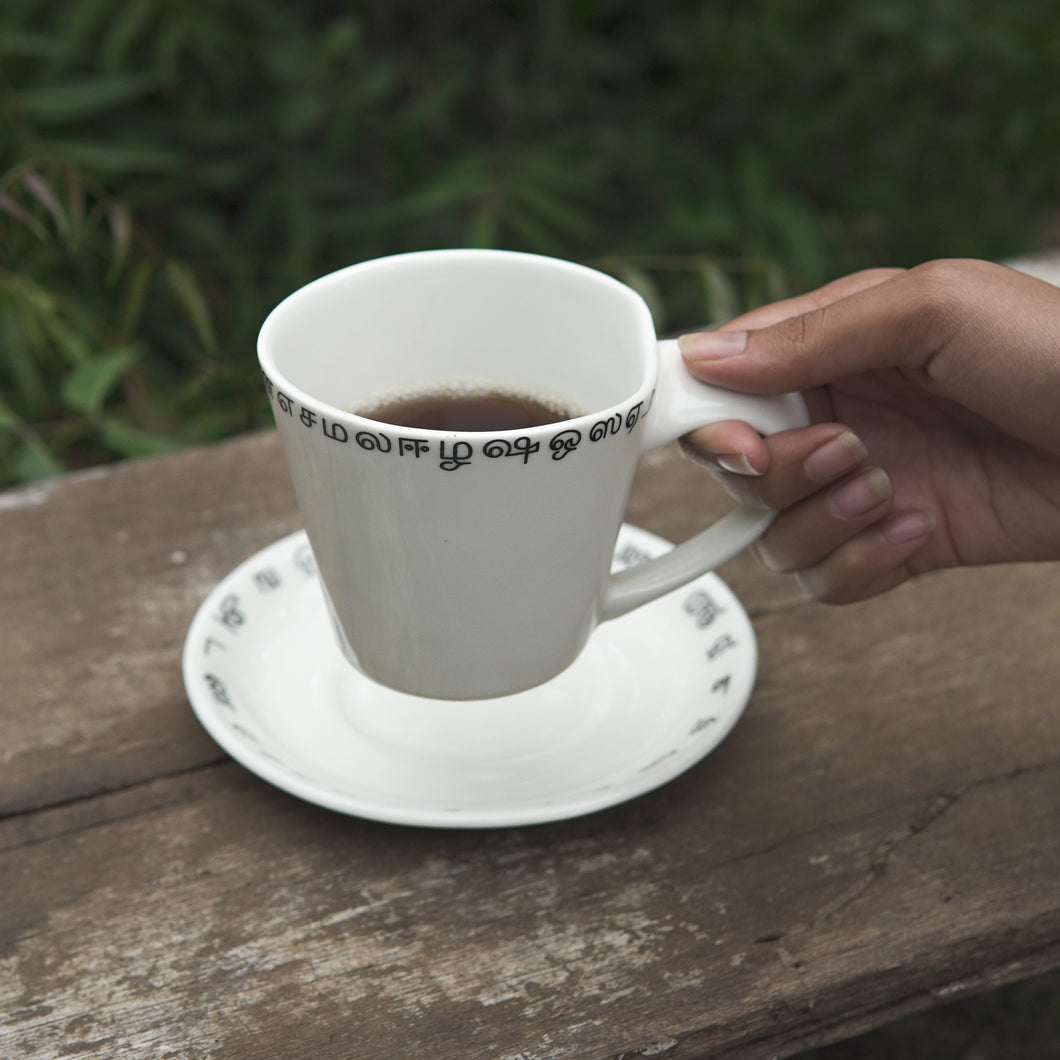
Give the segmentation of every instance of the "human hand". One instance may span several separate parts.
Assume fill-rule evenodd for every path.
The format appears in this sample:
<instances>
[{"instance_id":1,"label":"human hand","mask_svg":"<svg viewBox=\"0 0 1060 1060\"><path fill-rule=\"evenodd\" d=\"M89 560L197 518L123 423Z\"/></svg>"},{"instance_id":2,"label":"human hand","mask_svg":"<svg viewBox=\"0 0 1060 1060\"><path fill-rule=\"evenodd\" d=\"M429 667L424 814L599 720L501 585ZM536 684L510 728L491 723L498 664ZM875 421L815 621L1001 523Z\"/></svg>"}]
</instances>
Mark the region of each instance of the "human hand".
<instances>
[{"instance_id":1,"label":"human hand","mask_svg":"<svg viewBox=\"0 0 1060 1060\"><path fill-rule=\"evenodd\" d=\"M679 342L689 371L708 383L755 394L805 390L814 425L763 439L746 424L731 420L694 431L684 443L714 468L729 492L741 502L780 509L780 514L755 548L770 569L795 573L810 593L828 603L854 602L884 592L916 574L952 566L1060 558L1060 289L1002 266L979 261L939 261L908 270L878 269L851 275L806 295L757 309L712 332L683 336Z\"/></svg>"}]
</instances>

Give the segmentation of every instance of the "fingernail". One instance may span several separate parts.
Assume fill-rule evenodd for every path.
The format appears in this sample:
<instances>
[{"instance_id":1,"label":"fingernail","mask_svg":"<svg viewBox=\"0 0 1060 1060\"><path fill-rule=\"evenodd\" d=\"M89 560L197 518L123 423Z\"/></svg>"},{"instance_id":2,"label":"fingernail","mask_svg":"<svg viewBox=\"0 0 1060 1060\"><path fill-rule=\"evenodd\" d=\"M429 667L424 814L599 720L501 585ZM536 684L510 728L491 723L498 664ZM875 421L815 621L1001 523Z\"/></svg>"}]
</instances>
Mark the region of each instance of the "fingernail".
<instances>
[{"instance_id":1,"label":"fingernail","mask_svg":"<svg viewBox=\"0 0 1060 1060\"><path fill-rule=\"evenodd\" d=\"M859 518L893 496L893 489L889 478L882 468L873 468L834 489L828 497L829 508L836 517L849 520Z\"/></svg>"},{"instance_id":2,"label":"fingernail","mask_svg":"<svg viewBox=\"0 0 1060 1060\"><path fill-rule=\"evenodd\" d=\"M908 544L927 537L933 531L937 520L934 512L930 510L923 510L898 513L889 517L881 523L881 529L886 539L895 544Z\"/></svg>"},{"instance_id":3,"label":"fingernail","mask_svg":"<svg viewBox=\"0 0 1060 1060\"><path fill-rule=\"evenodd\" d=\"M742 453L716 455L714 458L719 466L729 472L746 476L760 476L761 472L755 469L751 464L746 454Z\"/></svg>"},{"instance_id":4,"label":"fingernail","mask_svg":"<svg viewBox=\"0 0 1060 1060\"><path fill-rule=\"evenodd\" d=\"M748 337L746 331L711 331L687 334L678 338L678 346L683 355L691 360L702 361L717 360L740 354L746 346Z\"/></svg>"},{"instance_id":5,"label":"fingernail","mask_svg":"<svg viewBox=\"0 0 1060 1060\"><path fill-rule=\"evenodd\" d=\"M807 478L813 483L822 484L835 480L861 463L867 457L867 451L863 443L854 433L848 431L843 433L821 446L809 455L804 462L803 468Z\"/></svg>"}]
</instances>

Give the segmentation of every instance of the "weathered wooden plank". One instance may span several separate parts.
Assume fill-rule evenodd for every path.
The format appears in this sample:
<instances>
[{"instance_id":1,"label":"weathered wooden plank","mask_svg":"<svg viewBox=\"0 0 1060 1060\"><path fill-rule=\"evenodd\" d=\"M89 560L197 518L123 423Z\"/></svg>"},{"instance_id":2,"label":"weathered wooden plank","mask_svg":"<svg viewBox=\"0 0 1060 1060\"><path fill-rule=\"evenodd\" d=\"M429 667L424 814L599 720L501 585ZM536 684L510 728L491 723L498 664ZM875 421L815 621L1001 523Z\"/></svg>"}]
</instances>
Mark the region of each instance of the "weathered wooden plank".
<instances>
[{"instance_id":1,"label":"weathered wooden plank","mask_svg":"<svg viewBox=\"0 0 1060 1060\"><path fill-rule=\"evenodd\" d=\"M220 575L250 552L298 525L291 490L271 434L158 459L127 463L0 495L0 631L0 673L3 685L0 719L5 738L4 773L0 786L0 814L63 801L218 759L217 751L189 715L179 676L180 645L190 616Z\"/></svg>"},{"instance_id":2,"label":"weathered wooden plank","mask_svg":"<svg viewBox=\"0 0 1060 1060\"><path fill-rule=\"evenodd\" d=\"M1056 719L1056 569L1020 568L949 575L943 597L925 581L850 613L818 607L760 617L763 678L746 720L714 756L662 791L583 821L506 832L438 833L368 824L307 807L225 764L5 821L0 828L0 917L7 949L0 964L0 1010L10 1013L0 1037L2 1055L54 1056L75 1043L83 1056L265 1057L297 1055L578 1058L632 1055L767 1057L852 1033L905 1009L1052 966L1060 959L1060 760ZM945 627L947 651L940 655L932 632Z\"/></svg>"},{"instance_id":3,"label":"weathered wooden plank","mask_svg":"<svg viewBox=\"0 0 1060 1060\"><path fill-rule=\"evenodd\" d=\"M1060 921L1054 888L1060 861L1054 805L1060 774L1055 765L981 783L939 805L899 796L872 815L852 816L838 797L828 818L780 839L754 835L751 812L711 802L710 769L628 806L564 825L504 832L432 833L345 820L272 791L230 764L92 800L99 819L89 825L82 804L33 815L33 826L9 821L1 833L2 923L17 926L0 961L1 1055L58 1056L75 1044L79 1055L263 1058L295 1055L590 1058L655 1050L672 1057L785 1055L804 1041L844 1032L851 1019L899 1002L958 994L967 975L1030 973L1039 960L1055 961Z\"/></svg>"},{"instance_id":4,"label":"weathered wooden plank","mask_svg":"<svg viewBox=\"0 0 1060 1060\"><path fill-rule=\"evenodd\" d=\"M852 610L821 608L742 558L724 572L757 617L761 678L747 715L725 745L693 771L653 795L581 821L512 831L440 833L353 821L297 802L228 763L196 725L180 688L179 649L187 622L202 596L235 562L298 524L273 437L268 435L95 473L0 497L3 767L0 806L0 1056L264 1057L298 1055L568 1058L647 1055L756 1058L781 1055L872 1027L892 1015L1060 964L1060 727L1058 723L1060 566L1017 567L939 575ZM630 502L631 521L681 540L723 506L704 477L669 451L647 460Z\"/></svg>"}]
</instances>

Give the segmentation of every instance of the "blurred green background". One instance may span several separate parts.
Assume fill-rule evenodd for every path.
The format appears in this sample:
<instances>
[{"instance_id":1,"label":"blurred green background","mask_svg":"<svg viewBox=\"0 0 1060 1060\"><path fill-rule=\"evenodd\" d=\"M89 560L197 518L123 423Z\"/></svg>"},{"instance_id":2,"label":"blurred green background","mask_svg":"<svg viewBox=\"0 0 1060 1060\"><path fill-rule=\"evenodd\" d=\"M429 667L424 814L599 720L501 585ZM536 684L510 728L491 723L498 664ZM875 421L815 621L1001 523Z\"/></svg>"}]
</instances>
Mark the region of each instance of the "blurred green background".
<instances>
[{"instance_id":1,"label":"blurred green background","mask_svg":"<svg viewBox=\"0 0 1060 1060\"><path fill-rule=\"evenodd\" d=\"M734 0L728 2L545 0L369 0L345 4L333 0L0 0L0 485L221 437L268 423L253 351L257 328L271 306L292 289L334 267L397 251L459 245L497 246L559 255L609 270L645 293L664 332L699 326L860 267L958 255L999 258L1060 242L1060 12L1054 0Z\"/></svg>"}]
</instances>

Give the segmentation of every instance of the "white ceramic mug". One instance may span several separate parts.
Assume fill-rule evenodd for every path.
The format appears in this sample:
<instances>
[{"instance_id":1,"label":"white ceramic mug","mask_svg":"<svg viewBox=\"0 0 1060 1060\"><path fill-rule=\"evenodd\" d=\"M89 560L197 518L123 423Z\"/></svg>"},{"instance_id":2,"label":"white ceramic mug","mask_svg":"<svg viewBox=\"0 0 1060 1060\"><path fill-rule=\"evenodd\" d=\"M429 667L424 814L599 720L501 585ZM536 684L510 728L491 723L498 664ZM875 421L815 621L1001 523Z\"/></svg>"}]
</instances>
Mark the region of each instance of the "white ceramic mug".
<instances>
[{"instance_id":1,"label":"white ceramic mug","mask_svg":"<svg viewBox=\"0 0 1060 1060\"><path fill-rule=\"evenodd\" d=\"M499 250L442 250L399 255L358 264L318 279L289 296L268 316L259 335L259 358L304 521L342 650L353 665L384 686L440 700L492 698L537 686L563 671L577 656L595 627L686 583L741 551L767 528L772 513L740 507L669 554L612 577L608 569L639 455L707 423L732 418L748 421L764 435L807 423L801 396L753 397L708 387L687 374L674 342L657 342L649 309L633 290L604 274L566 261ZM357 415L385 396L467 383L558 400L585 413L547 426L498 432L446 432L393 426Z\"/></svg>"}]
</instances>

